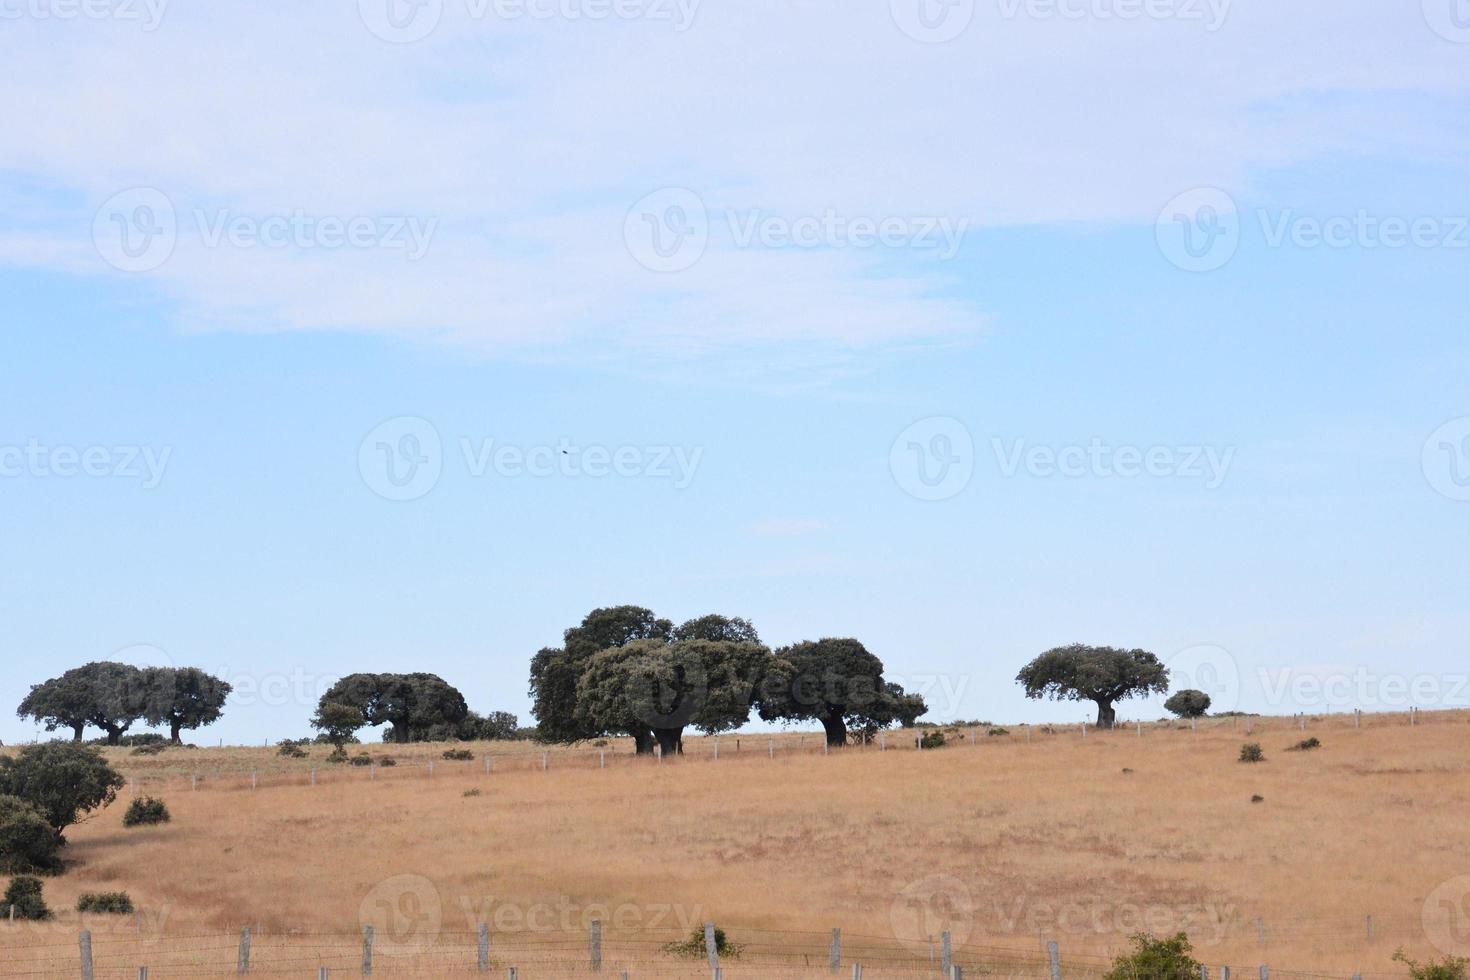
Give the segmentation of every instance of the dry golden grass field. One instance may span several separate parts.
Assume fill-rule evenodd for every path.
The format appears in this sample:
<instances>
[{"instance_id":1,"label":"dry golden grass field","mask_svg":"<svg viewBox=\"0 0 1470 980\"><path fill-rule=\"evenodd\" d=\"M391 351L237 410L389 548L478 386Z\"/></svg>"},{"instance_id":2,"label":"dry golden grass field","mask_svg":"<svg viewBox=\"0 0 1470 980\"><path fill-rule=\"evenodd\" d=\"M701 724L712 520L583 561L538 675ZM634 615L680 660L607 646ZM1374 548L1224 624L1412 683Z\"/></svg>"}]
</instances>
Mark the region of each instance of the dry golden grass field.
<instances>
[{"instance_id":1,"label":"dry golden grass field","mask_svg":"<svg viewBox=\"0 0 1470 980\"><path fill-rule=\"evenodd\" d=\"M309 977L358 975L362 926L375 927L375 976L473 974L479 923L488 924L493 975L574 977L586 973L589 920L602 922L604 976L709 977L702 959L678 959L661 947L712 920L745 950L723 961L725 978L826 976L830 930L843 929L842 977L861 961L865 978L937 976L930 948L948 931L966 976L1046 976L1045 941L1057 941L1065 977L1098 976L1131 933L1188 931L1200 960L1244 978L1268 963L1273 976L1406 976L1391 956L1398 946L1420 956L1470 952L1470 713L1404 715L1310 718L1304 735L1294 719L1222 720L1101 732L1069 728L952 733L945 748L915 752L912 733L888 733L885 751L876 745L823 753L817 735L744 736L688 740L686 756L661 762L630 758L626 744L549 750L526 744L475 744L476 762L444 762L443 746L365 747L398 760L394 769L327 766L321 757L288 762L269 749L172 750L150 758L112 749L113 761L143 792L166 799L174 820L164 827L124 830L119 803L69 832L68 871L45 885L56 923L0 926L0 976L78 976L78 932L91 930L99 977L232 974L241 928L251 928L254 973ZM127 890L142 911L134 917L81 917L71 910L80 891ZM1261 742L1267 761L1244 765L1236 755L1245 740ZM1308 734L1323 740L1317 751L1286 751Z\"/></svg>"}]
</instances>

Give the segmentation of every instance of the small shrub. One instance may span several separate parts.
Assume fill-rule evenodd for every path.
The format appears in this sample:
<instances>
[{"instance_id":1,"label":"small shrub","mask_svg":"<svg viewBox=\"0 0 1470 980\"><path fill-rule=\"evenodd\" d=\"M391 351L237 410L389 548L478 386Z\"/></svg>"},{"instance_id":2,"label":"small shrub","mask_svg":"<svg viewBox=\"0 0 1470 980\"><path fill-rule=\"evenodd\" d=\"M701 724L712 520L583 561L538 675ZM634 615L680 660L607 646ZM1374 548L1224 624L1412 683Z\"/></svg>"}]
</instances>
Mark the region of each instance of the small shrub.
<instances>
[{"instance_id":1,"label":"small shrub","mask_svg":"<svg viewBox=\"0 0 1470 980\"><path fill-rule=\"evenodd\" d=\"M1320 747L1322 742L1314 736L1296 743L1288 748L1288 751L1309 751Z\"/></svg>"},{"instance_id":2,"label":"small shrub","mask_svg":"<svg viewBox=\"0 0 1470 980\"><path fill-rule=\"evenodd\" d=\"M1264 801L1264 797L1258 794L1253 794L1250 801L1252 803L1259 803Z\"/></svg>"},{"instance_id":3,"label":"small shrub","mask_svg":"<svg viewBox=\"0 0 1470 980\"><path fill-rule=\"evenodd\" d=\"M1470 959L1448 956L1439 961L1428 961L1421 963L1409 958L1400 948L1393 956L1394 961L1403 962L1408 967L1411 980L1467 980L1470 976Z\"/></svg>"},{"instance_id":4,"label":"small shrub","mask_svg":"<svg viewBox=\"0 0 1470 980\"><path fill-rule=\"evenodd\" d=\"M155 825L170 822L171 816L164 801L151 797L139 797L132 801L124 815L123 821L124 827Z\"/></svg>"},{"instance_id":5,"label":"small shrub","mask_svg":"<svg viewBox=\"0 0 1470 980\"><path fill-rule=\"evenodd\" d=\"M442 759L449 761L473 761L475 757L471 750L463 749L449 749L442 752Z\"/></svg>"},{"instance_id":6,"label":"small shrub","mask_svg":"<svg viewBox=\"0 0 1470 980\"><path fill-rule=\"evenodd\" d=\"M942 747L946 744L946 738L944 732L936 730L925 733L921 736L920 743L920 749L932 749Z\"/></svg>"},{"instance_id":7,"label":"small shrub","mask_svg":"<svg viewBox=\"0 0 1470 980\"><path fill-rule=\"evenodd\" d=\"M42 883L38 878L28 875L21 875L13 878L0 904L4 908L7 915L13 914L16 919L39 921L49 919L53 916L43 900Z\"/></svg>"},{"instance_id":8,"label":"small shrub","mask_svg":"<svg viewBox=\"0 0 1470 980\"><path fill-rule=\"evenodd\" d=\"M343 747L337 745L327 757L326 761L331 764L346 764L349 760L349 756Z\"/></svg>"},{"instance_id":9,"label":"small shrub","mask_svg":"<svg viewBox=\"0 0 1470 980\"><path fill-rule=\"evenodd\" d=\"M37 807L15 796L0 795L0 873L11 874L56 871L59 867L58 852L62 843L60 836L53 830Z\"/></svg>"},{"instance_id":10,"label":"small shrub","mask_svg":"<svg viewBox=\"0 0 1470 980\"><path fill-rule=\"evenodd\" d=\"M1260 743L1247 743L1241 746L1239 754L1239 761L1243 763L1256 763L1264 761L1265 757Z\"/></svg>"},{"instance_id":11,"label":"small shrub","mask_svg":"<svg viewBox=\"0 0 1470 980\"><path fill-rule=\"evenodd\" d=\"M168 743L160 742L145 743L133 748L130 754L134 756L153 756L161 754L168 748Z\"/></svg>"},{"instance_id":12,"label":"small shrub","mask_svg":"<svg viewBox=\"0 0 1470 980\"><path fill-rule=\"evenodd\" d=\"M987 736L993 737L1010 735L1007 729L1002 727L992 727L987 732Z\"/></svg>"},{"instance_id":13,"label":"small shrub","mask_svg":"<svg viewBox=\"0 0 1470 980\"><path fill-rule=\"evenodd\" d=\"M1134 770L1130 768L1125 767L1121 770L1124 775L1129 775L1133 774Z\"/></svg>"},{"instance_id":14,"label":"small shrub","mask_svg":"<svg viewBox=\"0 0 1470 980\"><path fill-rule=\"evenodd\" d=\"M598 739L592 743L594 747L598 747L600 748L605 747L609 744L607 739Z\"/></svg>"},{"instance_id":15,"label":"small shrub","mask_svg":"<svg viewBox=\"0 0 1470 980\"><path fill-rule=\"evenodd\" d=\"M1192 947L1185 933L1181 932L1169 939L1156 939L1151 934L1141 933L1132 937L1133 951L1116 957L1111 968L1104 976L1104 980L1135 980L1142 977L1152 980L1197 980L1201 975L1201 964L1190 956Z\"/></svg>"},{"instance_id":16,"label":"small shrub","mask_svg":"<svg viewBox=\"0 0 1470 980\"><path fill-rule=\"evenodd\" d=\"M280 743L278 753L281 757L299 759L308 757L309 753L305 747L305 741L286 740Z\"/></svg>"},{"instance_id":17,"label":"small shrub","mask_svg":"<svg viewBox=\"0 0 1470 980\"><path fill-rule=\"evenodd\" d=\"M77 904L77 911L82 913L121 914L133 914L134 908L129 895L125 892L88 893L80 894Z\"/></svg>"},{"instance_id":18,"label":"small shrub","mask_svg":"<svg viewBox=\"0 0 1470 980\"><path fill-rule=\"evenodd\" d=\"M465 790L462 795L465 798L472 798L482 796L482 791L478 788L471 788Z\"/></svg>"},{"instance_id":19,"label":"small shrub","mask_svg":"<svg viewBox=\"0 0 1470 980\"><path fill-rule=\"evenodd\" d=\"M373 757L369 754L365 753L361 753L350 758L350 765L357 767L364 767L373 765Z\"/></svg>"},{"instance_id":20,"label":"small shrub","mask_svg":"<svg viewBox=\"0 0 1470 980\"><path fill-rule=\"evenodd\" d=\"M384 757L379 759L377 763L379 767L393 767L397 765L396 759L392 757Z\"/></svg>"},{"instance_id":21,"label":"small shrub","mask_svg":"<svg viewBox=\"0 0 1470 980\"><path fill-rule=\"evenodd\" d=\"M697 926L685 940L666 944L663 948L664 952L691 959L703 959L707 954L705 937L703 928ZM714 934L716 950L721 957L738 958L743 950L743 946L729 941L723 928L715 927Z\"/></svg>"}]
</instances>

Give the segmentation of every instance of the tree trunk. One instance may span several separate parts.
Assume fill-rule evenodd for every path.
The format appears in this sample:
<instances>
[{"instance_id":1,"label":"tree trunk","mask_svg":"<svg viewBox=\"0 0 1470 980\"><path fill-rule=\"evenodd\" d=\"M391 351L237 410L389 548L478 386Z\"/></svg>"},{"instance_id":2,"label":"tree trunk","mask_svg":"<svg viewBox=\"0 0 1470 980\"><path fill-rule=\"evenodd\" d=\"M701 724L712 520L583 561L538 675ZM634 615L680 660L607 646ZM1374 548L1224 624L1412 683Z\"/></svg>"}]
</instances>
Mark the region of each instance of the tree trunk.
<instances>
[{"instance_id":1,"label":"tree trunk","mask_svg":"<svg viewBox=\"0 0 1470 980\"><path fill-rule=\"evenodd\" d=\"M830 746L844 746L847 741L847 730L844 718L840 715L825 716L821 719L826 735L826 743Z\"/></svg>"},{"instance_id":2,"label":"tree trunk","mask_svg":"<svg viewBox=\"0 0 1470 980\"><path fill-rule=\"evenodd\" d=\"M672 729L655 729L654 734L663 756L677 755L681 750L682 729L677 727Z\"/></svg>"},{"instance_id":3,"label":"tree trunk","mask_svg":"<svg viewBox=\"0 0 1470 980\"><path fill-rule=\"evenodd\" d=\"M85 723L80 723L72 726L74 733L74 742L81 743L84 739L84 733Z\"/></svg>"},{"instance_id":4,"label":"tree trunk","mask_svg":"<svg viewBox=\"0 0 1470 980\"><path fill-rule=\"evenodd\" d=\"M645 755L652 754L654 742L652 734L648 729L634 730L632 734L635 744L635 750L637 755Z\"/></svg>"},{"instance_id":5,"label":"tree trunk","mask_svg":"<svg viewBox=\"0 0 1470 980\"><path fill-rule=\"evenodd\" d=\"M1111 702L1100 700L1096 702L1098 708L1097 727L1101 729L1110 729L1114 727L1116 718L1116 714Z\"/></svg>"},{"instance_id":6,"label":"tree trunk","mask_svg":"<svg viewBox=\"0 0 1470 980\"><path fill-rule=\"evenodd\" d=\"M107 744L110 746L119 746L121 738L128 726L119 727L112 725L106 726L107 736Z\"/></svg>"},{"instance_id":7,"label":"tree trunk","mask_svg":"<svg viewBox=\"0 0 1470 980\"><path fill-rule=\"evenodd\" d=\"M171 723L171 744L178 746L182 744L181 739L181 732L182 722L179 720L173 720Z\"/></svg>"}]
</instances>

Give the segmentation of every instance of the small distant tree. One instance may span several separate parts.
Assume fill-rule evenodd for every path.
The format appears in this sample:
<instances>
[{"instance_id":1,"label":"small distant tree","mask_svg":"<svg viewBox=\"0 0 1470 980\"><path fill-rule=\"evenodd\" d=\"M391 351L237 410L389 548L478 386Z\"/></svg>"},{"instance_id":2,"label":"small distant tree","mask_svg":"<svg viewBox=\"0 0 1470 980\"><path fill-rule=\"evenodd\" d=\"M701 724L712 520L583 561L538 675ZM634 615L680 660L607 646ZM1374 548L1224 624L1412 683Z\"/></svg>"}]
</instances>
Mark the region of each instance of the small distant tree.
<instances>
[{"instance_id":1,"label":"small distant tree","mask_svg":"<svg viewBox=\"0 0 1470 980\"><path fill-rule=\"evenodd\" d=\"M1155 654L1139 649L1130 650L1074 644L1047 651L1025 666L1017 675L1017 681L1024 686L1026 697L1033 699L1050 698L1055 700L1092 701L1097 707L1097 728L1112 728L1116 719L1114 704L1117 700L1167 692L1169 671Z\"/></svg>"},{"instance_id":2,"label":"small distant tree","mask_svg":"<svg viewBox=\"0 0 1470 980\"><path fill-rule=\"evenodd\" d=\"M460 692L437 675L426 673L396 674L389 673L375 674L360 673L343 677L320 698L319 708L331 704L347 705L358 710L368 726L388 725L385 740L400 743L423 741L445 726L454 731L470 715L467 703Z\"/></svg>"},{"instance_id":3,"label":"small distant tree","mask_svg":"<svg viewBox=\"0 0 1470 980\"><path fill-rule=\"evenodd\" d=\"M335 754L345 754L345 746L356 742L356 732L367 725L367 720L362 710L356 706L335 702L322 702L319 706L315 716L311 720L310 725L320 731L333 748Z\"/></svg>"},{"instance_id":4,"label":"small distant tree","mask_svg":"<svg viewBox=\"0 0 1470 980\"><path fill-rule=\"evenodd\" d=\"M223 708L232 688L229 683L198 668L145 668L142 673L144 717L150 725L169 725L171 744L181 745L181 729L194 730L213 723L222 716Z\"/></svg>"},{"instance_id":5,"label":"small distant tree","mask_svg":"<svg viewBox=\"0 0 1470 980\"><path fill-rule=\"evenodd\" d=\"M1164 708L1180 718L1198 718L1205 715L1211 704L1211 698L1203 692L1195 689L1186 689L1177 692L1164 702Z\"/></svg>"},{"instance_id":6,"label":"small distant tree","mask_svg":"<svg viewBox=\"0 0 1470 980\"><path fill-rule=\"evenodd\" d=\"M49 920L53 915L44 902L42 882L38 878L28 875L20 875L13 878L8 887L0 904L7 915L13 914L16 919L39 921Z\"/></svg>"},{"instance_id":7,"label":"small distant tree","mask_svg":"<svg viewBox=\"0 0 1470 980\"><path fill-rule=\"evenodd\" d=\"M113 770L96 747L60 741L23 746L16 754L0 757L0 794L17 797L35 806L58 835L93 811L114 802L117 793L125 784L123 777Z\"/></svg>"},{"instance_id":8,"label":"small distant tree","mask_svg":"<svg viewBox=\"0 0 1470 980\"><path fill-rule=\"evenodd\" d=\"M1185 933L1181 932L1170 938L1158 939L1143 932L1132 937L1133 950L1116 958L1111 968L1104 976L1104 980L1199 980L1202 965L1191 956L1192 946Z\"/></svg>"}]
</instances>

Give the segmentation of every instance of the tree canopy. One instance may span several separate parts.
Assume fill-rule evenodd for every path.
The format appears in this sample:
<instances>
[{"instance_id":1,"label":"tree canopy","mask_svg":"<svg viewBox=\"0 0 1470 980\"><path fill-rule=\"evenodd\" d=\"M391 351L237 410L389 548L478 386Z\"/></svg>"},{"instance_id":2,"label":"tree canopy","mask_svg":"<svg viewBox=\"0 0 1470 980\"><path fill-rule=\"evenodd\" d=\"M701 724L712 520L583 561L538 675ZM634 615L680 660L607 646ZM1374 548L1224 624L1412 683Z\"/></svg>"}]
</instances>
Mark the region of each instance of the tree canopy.
<instances>
[{"instance_id":1,"label":"tree canopy","mask_svg":"<svg viewBox=\"0 0 1470 980\"><path fill-rule=\"evenodd\" d=\"M789 666L786 682L763 692L761 716L768 720L814 720L822 723L829 745L845 745L850 726L869 732L895 724L911 725L928 709L920 695L906 693L900 685L885 680L883 662L853 638L827 638L799 643L777 650L774 657Z\"/></svg>"},{"instance_id":2,"label":"tree canopy","mask_svg":"<svg viewBox=\"0 0 1470 980\"><path fill-rule=\"evenodd\" d=\"M170 741L176 745L181 744L181 729L194 730L217 721L222 716L223 708L232 688L230 684L195 667L173 668L153 667L142 671L143 703L143 716L149 725L168 725L170 732Z\"/></svg>"},{"instance_id":3,"label":"tree canopy","mask_svg":"<svg viewBox=\"0 0 1470 980\"><path fill-rule=\"evenodd\" d=\"M91 811L111 803L125 783L123 777L113 770L96 747L60 741L26 745L13 755L0 756L0 794L19 798L36 807L58 835Z\"/></svg>"},{"instance_id":4,"label":"tree canopy","mask_svg":"<svg viewBox=\"0 0 1470 980\"><path fill-rule=\"evenodd\" d=\"M128 728L145 714L146 693L143 673L138 668L118 662L100 661L69 670L59 677L34 686L18 708L18 715L23 718L30 717L45 725L49 732L63 727L72 729L75 741L81 741L85 726L90 725L104 729L109 745L117 745Z\"/></svg>"},{"instance_id":5,"label":"tree canopy","mask_svg":"<svg viewBox=\"0 0 1470 980\"><path fill-rule=\"evenodd\" d=\"M1093 701L1098 707L1097 726L1111 729L1117 717L1113 704L1118 700L1167 692L1169 671L1155 654L1139 649L1125 649L1075 644L1048 650L1023 667L1016 677L1030 699Z\"/></svg>"},{"instance_id":6,"label":"tree canopy","mask_svg":"<svg viewBox=\"0 0 1470 980\"><path fill-rule=\"evenodd\" d=\"M358 727L388 725L385 741L404 743L429 740L441 726L457 727L469 717L468 705L460 692L437 675L426 673L397 674L393 673L358 673L342 678L320 697L317 720L327 720L322 711L329 705L345 706L359 712L361 723ZM343 719L334 712L331 719L338 728Z\"/></svg>"},{"instance_id":7,"label":"tree canopy","mask_svg":"<svg viewBox=\"0 0 1470 980\"><path fill-rule=\"evenodd\" d=\"M1211 704L1211 699L1207 693L1193 689L1186 689L1177 692L1164 702L1164 708L1180 718L1195 718L1202 717L1208 710Z\"/></svg>"}]
</instances>

